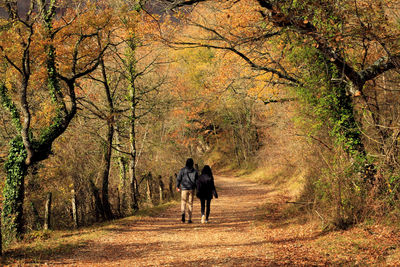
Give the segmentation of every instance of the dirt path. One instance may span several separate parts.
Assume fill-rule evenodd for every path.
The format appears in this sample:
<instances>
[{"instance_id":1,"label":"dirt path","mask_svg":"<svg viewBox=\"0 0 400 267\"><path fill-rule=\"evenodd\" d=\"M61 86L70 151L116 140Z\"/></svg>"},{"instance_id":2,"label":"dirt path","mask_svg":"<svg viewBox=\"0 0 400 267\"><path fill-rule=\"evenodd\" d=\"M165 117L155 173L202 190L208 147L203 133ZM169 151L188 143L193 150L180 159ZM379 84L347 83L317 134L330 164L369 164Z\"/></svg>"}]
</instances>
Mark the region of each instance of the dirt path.
<instances>
[{"instance_id":1,"label":"dirt path","mask_svg":"<svg viewBox=\"0 0 400 267\"><path fill-rule=\"evenodd\" d=\"M152 266L156 265L169 266L202 266L219 265L234 266L245 265L250 266L267 264L274 258L271 245L260 232L256 231L254 221L258 213L256 208L267 199L269 192L267 187L244 182L237 179L218 176L215 180L220 198L212 201L210 220L208 224L200 224L200 204L196 198L193 215L193 224L181 224L180 219L180 210L178 206L172 207L157 217L148 217L135 222L127 222L112 229L109 234L81 249L68 258L62 258L49 264L68 264L76 266Z\"/></svg>"},{"instance_id":2,"label":"dirt path","mask_svg":"<svg viewBox=\"0 0 400 267\"><path fill-rule=\"evenodd\" d=\"M257 184L234 178L217 176L215 180L220 198L212 201L210 224L200 224L200 206L197 198L194 207L193 224L181 224L180 219L180 209L178 205L170 208L157 217L146 217L139 220L125 220L109 228L109 234L90 242L69 255L61 255L45 264L52 265L91 266L325 266L350 265L361 266L378 264L395 266L399 262L393 253L398 250L399 238L392 238L394 234L378 228L366 230L358 228L344 232L334 232L323 234L310 224L288 223L287 216L285 220L279 220L283 213L279 210L282 205L276 205L260 207L267 202L282 203L286 201L270 186Z\"/></svg>"}]
</instances>

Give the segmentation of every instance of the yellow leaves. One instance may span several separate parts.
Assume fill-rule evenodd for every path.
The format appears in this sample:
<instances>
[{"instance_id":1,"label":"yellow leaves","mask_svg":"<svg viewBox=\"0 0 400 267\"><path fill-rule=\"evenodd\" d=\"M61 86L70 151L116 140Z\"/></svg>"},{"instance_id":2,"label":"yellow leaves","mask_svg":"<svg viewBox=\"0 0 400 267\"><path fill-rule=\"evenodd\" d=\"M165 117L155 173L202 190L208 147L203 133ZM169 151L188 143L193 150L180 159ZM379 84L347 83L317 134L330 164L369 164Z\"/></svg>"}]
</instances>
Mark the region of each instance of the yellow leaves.
<instances>
[{"instance_id":1,"label":"yellow leaves","mask_svg":"<svg viewBox=\"0 0 400 267\"><path fill-rule=\"evenodd\" d=\"M273 74L267 73L266 74L260 75L255 78L253 83L253 87L252 87L248 90L248 94L250 97L258 99L264 101L275 98L279 94L279 90L280 89L275 86L269 86L268 83L271 80L276 79Z\"/></svg>"},{"instance_id":2,"label":"yellow leaves","mask_svg":"<svg viewBox=\"0 0 400 267\"><path fill-rule=\"evenodd\" d=\"M40 108L38 110L35 114L35 115L32 119L32 124L33 128L43 128L49 126L51 123L51 119L54 117L55 113L55 109L53 105L49 103L43 102L42 101L39 105Z\"/></svg>"}]
</instances>

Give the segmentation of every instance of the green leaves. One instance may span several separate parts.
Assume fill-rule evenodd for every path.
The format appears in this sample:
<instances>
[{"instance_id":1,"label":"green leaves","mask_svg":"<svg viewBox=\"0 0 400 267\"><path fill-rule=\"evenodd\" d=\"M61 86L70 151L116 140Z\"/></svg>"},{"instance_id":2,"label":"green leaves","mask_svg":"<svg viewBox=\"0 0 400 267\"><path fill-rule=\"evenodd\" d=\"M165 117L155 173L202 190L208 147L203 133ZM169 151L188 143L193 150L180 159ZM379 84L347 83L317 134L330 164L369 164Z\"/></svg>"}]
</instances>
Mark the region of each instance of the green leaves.
<instances>
[{"instance_id":1,"label":"green leaves","mask_svg":"<svg viewBox=\"0 0 400 267\"><path fill-rule=\"evenodd\" d=\"M15 104L8 95L8 91L7 88L4 83L0 83L0 100L3 107L10 112L11 117L14 125L18 131L21 131L22 127L20 120L20 115L18 110Z\"/></svg>"},{"instance_id":2,"label":"green leaves","mask_svg":"<svg viewBox=\"0 0 400 267\"><path fill-rule=\"evenodd\" d=\"M19 135L10 142L10 148L8 158L5 164L6 175L6 181L3 193L4 197L2 217L2 224L5 228L5 242L7 243L13 241L23 231L20 229L21 223L18 223L22 218L23 193L24 179L27 169L25 162L27 155L27 153L23 144L22 137Z\"/></svg>"}]
</instances>

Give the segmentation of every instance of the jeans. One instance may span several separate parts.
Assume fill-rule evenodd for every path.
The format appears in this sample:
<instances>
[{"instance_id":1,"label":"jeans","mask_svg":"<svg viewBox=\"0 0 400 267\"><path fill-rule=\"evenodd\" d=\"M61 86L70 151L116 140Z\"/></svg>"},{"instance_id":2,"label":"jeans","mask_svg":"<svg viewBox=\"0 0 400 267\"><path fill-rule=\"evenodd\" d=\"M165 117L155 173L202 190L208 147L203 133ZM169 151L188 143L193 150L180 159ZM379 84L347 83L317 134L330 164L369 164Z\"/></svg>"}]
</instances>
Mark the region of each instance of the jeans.
<instances>
[{"instance_id":1,"label":"jeans","mask_svg":"<svg viewBox=\"0 0 400 267\"><path fill-rule=\"evenodd\" d=\"M211 199L200 199L201 201L201 211L202 217L206 212L206 220L208 220L210 212L210 209Z\"/></svg>"}]
</instances>

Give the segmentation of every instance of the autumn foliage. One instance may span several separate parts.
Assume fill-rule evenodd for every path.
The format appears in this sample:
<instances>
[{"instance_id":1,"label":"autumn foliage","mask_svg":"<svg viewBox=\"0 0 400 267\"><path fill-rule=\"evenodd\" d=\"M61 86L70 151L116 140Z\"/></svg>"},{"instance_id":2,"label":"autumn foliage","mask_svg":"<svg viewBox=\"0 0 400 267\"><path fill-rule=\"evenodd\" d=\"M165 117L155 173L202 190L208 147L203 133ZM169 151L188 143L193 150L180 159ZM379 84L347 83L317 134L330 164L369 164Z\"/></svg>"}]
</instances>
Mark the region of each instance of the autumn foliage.
<instances>
[{"instance_id":1,"label":"autumn foliage","mask_svg":"<svg viewBox=\"0 0 400 267\"><path fill-rule=\"evenodd\" d=\"M174 176L187 157L193 157L199 165L210 164L217 172L228 171L251 173L261 181L279 181L290 189L288 194L294 200L313 204L312 209L302 207L292 212L309 213L314 221L322 217L334 227L345 228L368 219L386 216L394 222L400 215L398 209L400 166L398 89L400 53L399 1L273 1L259 0L223 1L160 1L156 4L143 1L32 1L30 12L8 0L2 7L4 15L0 20L0 79L2 107L0 111L0 163L8 170L2 171L1 187L9 194L11 166L20 172L18 210L25 220L18 221L20 233L42 228L44 216L44 204L48 191L53 193L52 229L69 228L129 215L144 207L156 205L174 197ZM7 151L17 151L19 165L6 163L14 153ZM3 207L10 196L2 195Z\"/></svg>"}]
</instances>

